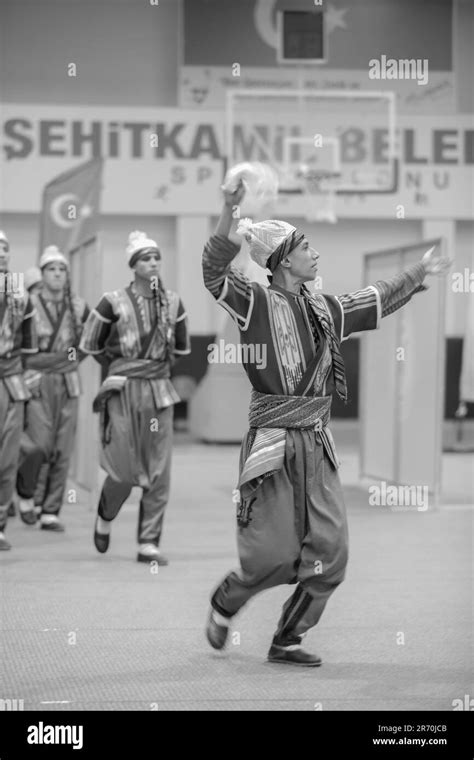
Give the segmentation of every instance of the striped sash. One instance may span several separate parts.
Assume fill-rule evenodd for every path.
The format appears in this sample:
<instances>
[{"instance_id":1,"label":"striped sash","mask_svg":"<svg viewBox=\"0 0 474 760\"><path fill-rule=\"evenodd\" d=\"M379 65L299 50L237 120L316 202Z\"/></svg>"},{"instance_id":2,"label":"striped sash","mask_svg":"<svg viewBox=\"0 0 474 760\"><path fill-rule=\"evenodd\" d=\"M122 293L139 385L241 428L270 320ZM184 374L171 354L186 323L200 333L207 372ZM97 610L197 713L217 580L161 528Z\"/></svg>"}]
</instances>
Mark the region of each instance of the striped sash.
<instances>
[{"instance_id":1,"label":"striped sash","mask_svg":"<svg viewBox=\"0 0 474 760\"><path fill-rule=\"evenodd\" d=\"M311 294L304 285L300 291L307 301L309 306L319 321L326 337L331 354L335 385L337 393L342 400L347 401L347 388L344 363L339 347L339 342L336 336L332 319L322 296Z\"/></svg>"},{"instance_id":2,"label":"striped sash","mask_svg":"<svg viewBox=\"0 0 474 760\"><path fill-rule=\"evenodd\" d=\"M323 445L336 468L338 464L334 443L327 427L330 418L331 396L317 397L283 396L259 393L253 389L250 403L249 420L251 431L254 431L249 440L249 449L241 470L239 481L239 489L245 486L247 491L254 491L264 479L283 467L285 453L287 429L310 429L319 431Z\"/></svg>"}]
</instances>

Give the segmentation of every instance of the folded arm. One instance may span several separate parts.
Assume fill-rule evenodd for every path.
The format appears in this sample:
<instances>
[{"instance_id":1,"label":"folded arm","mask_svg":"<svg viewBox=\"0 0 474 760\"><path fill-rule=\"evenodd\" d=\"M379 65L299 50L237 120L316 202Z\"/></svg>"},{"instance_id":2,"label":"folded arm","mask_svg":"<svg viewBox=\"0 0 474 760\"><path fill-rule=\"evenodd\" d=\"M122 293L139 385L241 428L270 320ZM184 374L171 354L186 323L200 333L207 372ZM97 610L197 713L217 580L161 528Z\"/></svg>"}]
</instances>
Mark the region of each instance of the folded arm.
<instances>
[{"instance_id":1,"label":"folded arm","mask_svg":"<svg viewBox=\"0 0 474 760\"><path fill-rule=\"evenodd\" d=\"M21 328L21 354L33 354L38 352L38 342L36 326L36 311L30 298L28 297Z\"/></svg>"},{"instance_id":2,"label":"folded arm","mask_svg":"<svg viewBox=\"0 0 474 760\"><path fill-rule=\"evenodd\" d=\"M85 323L79 347L80 351L85 355L90 354L101 364L107 359L104 357L105 347L113 322L117 321L117 318L113 311L111 303L106 296L103 296L97 307L91 311Z\"/></svg>"}]
</instances>

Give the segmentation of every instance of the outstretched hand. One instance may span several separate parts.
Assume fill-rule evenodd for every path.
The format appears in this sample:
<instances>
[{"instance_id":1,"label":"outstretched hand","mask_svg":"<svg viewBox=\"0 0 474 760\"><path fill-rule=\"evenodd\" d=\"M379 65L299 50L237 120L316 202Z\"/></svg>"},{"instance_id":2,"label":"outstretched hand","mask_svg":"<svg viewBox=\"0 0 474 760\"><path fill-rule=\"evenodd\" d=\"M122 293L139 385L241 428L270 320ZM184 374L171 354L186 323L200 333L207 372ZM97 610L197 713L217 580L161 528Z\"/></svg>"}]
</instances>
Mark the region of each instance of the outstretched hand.
<instances>
[{"instance_id":1,"label":"outstretched hand","mask_svg":"<svg viewBox=\"0 0 474 760\"><path fill-rule=\"evenodd\" d=\"M426 274L441 276L445 276L452 264L452 260L435 253L436 245L423 255L422 262L425 268Z\"/></svg>"},{"instance_id":2,"label":"outstretched hand","mask_svg":"<svg viewBox=\"0 0 474 760\"><path fill-rule=\"evenodd\" d=\"M240 204L245 194L246 190L243 180L239 178L236 188L226 188L223 184L222 189L224 197L224 201L226 206L232 207Z\"/></svg>"}]
</instances>

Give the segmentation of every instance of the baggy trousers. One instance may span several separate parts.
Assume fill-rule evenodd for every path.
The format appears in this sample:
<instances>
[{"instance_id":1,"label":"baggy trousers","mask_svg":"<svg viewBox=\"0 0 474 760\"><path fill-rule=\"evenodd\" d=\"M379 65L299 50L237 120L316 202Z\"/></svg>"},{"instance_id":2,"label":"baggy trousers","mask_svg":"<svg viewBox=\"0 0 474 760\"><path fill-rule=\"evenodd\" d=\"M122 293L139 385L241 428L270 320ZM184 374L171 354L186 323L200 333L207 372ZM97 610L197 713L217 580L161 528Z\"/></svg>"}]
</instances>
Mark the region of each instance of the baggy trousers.
<instances>
[{"instance_id":1,"label":"baggy trousers","mask_svg":"<svg viewBox=\"0 0 474 760\"><path fill-rule=\"evenodd\" d=\"M121 393L114 396L108 402L110 423L109 442L103 445L101 465L108 473L101 492L98 511L99 516L106 521L113 521L135 485L143 488L138 518L137 539L139 544L151 543L158 547L161 538L165 509L169 498L173 429L173 407L168 407L157 410L150 384L147 380L133 379L127 383Z\"/></svg>"},{"instance_id":2,"label":"baggy trousers","mask_svg":"<svg viewBox=\"0 0 474 760\"><path fill-rule=\"evenodd\" d=\"M8 508L13 496L16 478L19 455L24 413L24 401L13 401L4 383L0 379L0 531L4 530L6 526Z\"/></svg>"},{"instance_id":3,"label":"baggy trousers","mask_svg":"<svg viewBox=\"0 0 474 760\"><path fill-rule=\"evenodd\" d=\"M234 616L250 598L261 591L282 584L298 583L295 591L284 605L274 638L275 643L287 644L298 643L303 635L319 621L329 597L344 578L348 555L348 532L345 506L338 473L327 456L316 432L292 429L287 431L286 451L283 468L272 476L265 478L249 501L247 517L241 515L238 530L238 550L241 569L228 574L213 594L211 604L216 611L226 617ZM243 439L242 452L246 451L247 440Z\"/></svg>"},{"instance_id":4,"label":"baggy trousers","mask_svg":"<svg viewBox=\"0 0 474 760\"><path fill-rule=\"evenodd\" d=\"M16 489L19 496L24 499L29 499L33 498L38 484L38 480L41 476L41 469L44 464L45 455L42 449L33 443L24 431L21 437L19 461L18 472L16 482ZM24 466L27 460L28 465ZM46 474L48 468L46 466Z\"/></svg>"},{"instance_id":5,"label":"baggy trousers","mask_svg":"<svg viewBox=\"0 0 474 760\"><path fill-rule=\"evenodd\" d=\"M63 376L60 372L42 375L40 387L40 397L31 399L28 403L26 411L26 433L36 447L40 448L45 456L46 466L41 468L34 494L35 505L41 506L43 514L58 515L61 509L67 478L70 460L73 450L77 422L78 398L69 398ZM23 458L19 473L20 479L27 479L27 473L37 467L34 449Z\"/></svg>"}]
</instances>

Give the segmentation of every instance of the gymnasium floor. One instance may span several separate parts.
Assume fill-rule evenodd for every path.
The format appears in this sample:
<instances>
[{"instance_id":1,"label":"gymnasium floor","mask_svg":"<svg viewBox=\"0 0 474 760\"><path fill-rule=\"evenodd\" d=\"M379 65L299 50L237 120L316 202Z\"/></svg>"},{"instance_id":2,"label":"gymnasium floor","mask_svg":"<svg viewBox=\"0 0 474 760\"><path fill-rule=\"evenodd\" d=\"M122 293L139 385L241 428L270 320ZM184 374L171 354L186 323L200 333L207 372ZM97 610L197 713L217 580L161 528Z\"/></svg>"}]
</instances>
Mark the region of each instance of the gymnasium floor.
<instances>
[{"instance_id":1,"label":"gymnasium floor","mask_svg":"<svg viewBox=\"0 0 474 760\"><path fill-rule=\"evenodd\" d=\"M393 512L387 507L370 507L366 490L357 487L357 450L351 438L336 431L350 524L351 554L347 580L334 594L319 626L306 637L307 647L320 653L324 661L322 669L293 669L264 662L281 604L294 587L278 587L259 596L236 618L227 653L214 653L203 636L209 593L215 584L236 562L232 497L239 448L197 444L178 434L173 465L173 489L162 546L171 563L156 574L134 560L138 491L114 524L109 554L99 556L91 543L95 508L82 496L78 504L65 507L66 534L48 534L22 524L18 517L10 520L7 533L15 548L0 555L2 665L2 697L23 700L25 709L82 710L452 710L452 701L473 693L472 544L473 506L454 498L435 512ZM464 464L448 465L453 484L461 478Z\"/></svg>"}]
</instances>

